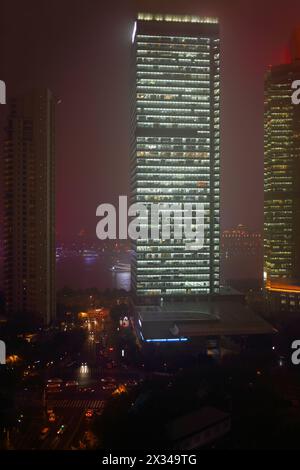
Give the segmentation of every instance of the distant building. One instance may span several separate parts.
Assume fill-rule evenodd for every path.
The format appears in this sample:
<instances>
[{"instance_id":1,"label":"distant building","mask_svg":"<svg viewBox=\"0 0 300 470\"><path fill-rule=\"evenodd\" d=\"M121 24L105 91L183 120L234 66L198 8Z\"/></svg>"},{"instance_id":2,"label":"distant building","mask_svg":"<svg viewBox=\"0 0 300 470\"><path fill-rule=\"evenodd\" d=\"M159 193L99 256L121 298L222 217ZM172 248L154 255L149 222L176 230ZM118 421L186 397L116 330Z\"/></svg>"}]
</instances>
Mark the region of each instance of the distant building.
<instances>
[{"instance_id":1,"label":"distant building","mask_svg":"<svg viewBox=\"0 0 300 470\"><path fill-rule=\"evenodd\" d=\"M132 202L141 203L148 207L152 203L181 204L188 203L193 204L200 203L204 204L205 239L203 248L195 252L187 247L185 239L175 239L172 232L170 240L152 239L138 239L133 246L134 253L132 265L132 291L139 300L155 296L165 298L215 294L219 292L220 184L220 46L218 19L204 17L140 13L135 23L132 34Z\"/></svg>"},{"instance_id":2,"label":"distant building","mask_svg":"<svg viewBox=\"0 0 300 470\"><path fill-rule=\"evenodd\" d=\"M255 255L261 250L262 246L262 237L260 233L251 231L243 224L239 224L234 228L223 231L221 237L221 243L222 253L225 258L229 258L233 257L247 254L251 255Z\"/></svg>"},{"instance_id":3,"label":"distant building","mask_svg":"<svg viewBox=\"0 0 300 470\"><path fill-rule=\"evenodd\" d=\"M223 231L221 235L221 282L226 284L233 285L237 282L246 283L253 286L257 284L262 285L263 257L263 244L262 235L258 232L252 231L242 223L235 227Z\"/></svg>"},{"instance_id":4,"label":"distant building","mask_svg":"<svg viewBox=\"0 0 300 470\"><path fill-rule=\"evenodd\" d=\"M55 133L54 106L53 98L49 90L41 89L12 100L6 131L4 155L4 287L6 302L6 311L8 315L19 314L31 314L37 316L46 324L51 323L55 316L56 300L55 281L55 160L54 137Z\"/></svg>"},{"instance_id":5,"label":"distant building","mask_svg":"<svg viewBox=\"0 0 300 470\"><path fill-rule=\"evenodd\" d=\"M300 79L300 60L294 59L291 63L270 67L266 77L265 86L265 147L264 170L264 273L266 300L270 310L300 310L300 168L300 106L294 105L291 100L292 90L292 81ZM294 47L292 56L296 57L298 48Z\"/></svg>"}]
</instances>

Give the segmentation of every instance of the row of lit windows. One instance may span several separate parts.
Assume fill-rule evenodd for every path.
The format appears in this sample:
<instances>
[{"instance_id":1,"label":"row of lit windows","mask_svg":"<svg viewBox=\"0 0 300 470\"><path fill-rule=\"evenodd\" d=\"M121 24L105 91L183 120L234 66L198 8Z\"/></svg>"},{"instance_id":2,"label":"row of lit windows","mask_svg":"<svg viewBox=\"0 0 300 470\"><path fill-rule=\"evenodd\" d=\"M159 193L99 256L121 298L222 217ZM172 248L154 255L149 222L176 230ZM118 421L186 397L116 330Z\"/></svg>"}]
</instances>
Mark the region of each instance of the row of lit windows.
<instances>
[{"instance_id":1,"label":"row of lit windows","mask_svg":"<svg viewBox=\"0 0 300 470\"><path fill-rule=\"evenodd\" d=\"M164 58L171 58L175 56L179 58L184 57L185 59L189 58L196 59L200 57L202 58L206 58L209 60L210 53L208 52L201 52L203 51L195 52L190 52L178 50L171 50L171 49L166 51L160 50L156 50L150 47L148 48L142 49L138 49L137 52L137 57L146 57L149 61L149 59L158 57L163 59Z\"/></svg>"},{"instance_id":2,"label":"row of lit windows","mask_svg":"<svg viewBox=\"0 0 300 470\"><path fill-rule=\"evenodd\" d=\"M184 91L185 93L190 92L195 98L197 95L200 100L204 100L206 96L210 95L210 91L209 87L205 88L201 87L196 87L190 88L183 84L181 87L177 86L165 85L167 86L161 85L158 86L152 85L143 86L139 85L137 87L137 98L141 97L140 96L140 91L141 93L144 89L144 92L150 92L154 90L158 90L161 94L165 92L163 91L170 93L174 93L175 91L180 92ZM181 96L184 97L189 95L182 94ZM189 84L190 86L190 81Z\"/></svg>"},{"instance_id":3,"label":"row of lit windows","mask_svg":"<svg viewBox=\"0 0 300 470\"><path fill-rule=\"evenodd\" d=\"M187 164L186 159L197 159L195 161L196 165L202 168L210 166L208 162L209 156L208 152L195 152L187 151L175 152L169 151L171 152L151 151L137 151L137 157L147 157L147 161L146 164L149 165L149 161L151 156L151 162L155 162L156 168L160 168L157 166L160 162L162 167L167 166L174 162L181 164L176 167L173 166L172 168L177 168L182 172L182 166L185 166ZM154 161L153 157L158 157ZM145 164L141 166L145 168ZM162 158L167 160L161 160Z\"/></svg>"},{"instance_id":4,"label":"row of lit windows","mask_svg":"<svg viewBox=\"0 0 300 470\"><path fill-rule=\"evenodd\" d=\"M164 294L169 295L188 294L192 293L201 294L207 294L211 291L208 289L165 289L163 292ZM155 295L161 295L163 290L159 289L142 289L139 285L138 291L140 295L148 296Z\"/></svg>"},{"instance_id":5,"label":"row of lit windows","mask_svg":"<svg viewBox=\"0 0 300 470\"><path fill-rule=\"evenodd\" d=\"M151 143L156 145L158 143L167 144L171 143L172 144L193 144L202 143L202 139L199 137L160 137L157 136L153 137L137 137L137 143L146 143L150 144Z\"/></svg>"},{"instance_id":6,"label":"row of lit windows","mask_svg":"<svg viewBox=\"0 0 300 470\"><path fill-rule=\"evenodd\" d=\"M198 129L199 124L184 123L186 124L178 123L172 123L174 122L166 123L160 123L162 124L150 122L148 123L144 122L139 124L139 127L144 128L155 128L157 129L161 127L161 128L178 129L176 128L184 129L191 128ZM209 132L205 131L198 131L198 133L206 134Z\"/></svg>"},{"instance_id":7,"label":"row of lit windows","mask_svg":"<svg viewBox=\"0 0 300 470\"><path fill-rule=\"evenodd\" d=\"M209 67L210 65L210 59L197 59L193 58L193 59L185 57L186 58L178 58L172 57L164 58L160 57L138 56L137 59L137 65L144 64L155 65L159 66L170 65L174 65L180 67L185 66L189 67L193 66L204 67L204 66Z\"/></svg>"},{"instance_id":8,"label":"row of lit windows","mask_svg":"<svg viewBox=\"0 0 300 470\"><path fill-rule=\"evenodd\" d=\"M156 101L160 106L162 101L165 101L182 104L190 104L195 101L199 104L205 108L209 99L209 95L204 96L196 95L173 94L163 94L157 93L159 94L147 93L137 93L137 104L154 104ZM178 101L176 100L181 99Z\"/></svg>"},{"instance_id":9,"label":"row of lit windows","mask_svg":"<svg viewBox=\"0 0 300 470\"><path fill-rule=\"evenodd\" d=\"M210 67L198 65L199 66L193 66L189 65L185 66L181 65L172 65L148 64L137 62L137 75L150 73L153 74L161 74L168 73L177 75L178 74L199 75L204 78L209 77L208 71L210 71Z\"/></svg>"},{"instance_id":10,"label":"row of lit windows","mask_svg":"<svg viewBox=\"0 0 300 470\"><path fill-rule=\"evenodd\" d=\"M197 182L202 182L202 177L204 182L208 182L210 179L210 173L209 168L203 168L200 174L198 168L193 169L198 171L191 174L192 173L183 173L180 171L175 172L169 168L161 168L156 172L136 171L137 179L139 182L153 181L154 177L160 178L159 182L161 182L161 177L165 180L171 177L173 179L187 180ZM214 184L218 184L217 182ZM201 178L201 180L198 179Z\"/></svg>"},{"instance_id":11,"label":"row of lit windows","mask_svg":"<svg viewBox=\"0 0 300 470\"><path fill-rule=\"evenodd\" d=\"M150 70L146 70L148 71L138 69L137 74L138 77L144 77L144 76L148 77L148 79L156 76L165 77L168 79L172 78L176 79L176 75L182 78L186 81L187 79L190 80L202 80L209 81L211 75L207 74L199 73L199 71L189 72L187 72L186 68L183 68L183 70L181 73L177 68L173 71L171 72L170 70L166 71L168 72L159 70L159 66L156 71Z\"/></svg>"},{"instance_id":12,"label":"row of lit windows","mask_svg":"<svg viewBox=\"0 0 300 470\"><path fill-rule=\"evenodd\" d=\"M209 121L209 117L203 116L184 115L176 114L143 114L139 113L137 117L137 122L150 121L157 121L163 124L169 122L177 122L179 121L184 122L191 121L195 122L199 122L199 128L201 129L205 128L209 129L210 127Z\"/></svg>"},{"instance_id":13,"label":"row of lit windows","mask_svg":"<svg viewBox=\"0 0 300 470\"><path fill-rule=\"evenodd\" d=\"M138 34L137 39L141 38L142 39L149 39L154 42L156 41L161 42L181 42L195 44L195 43L204 44L208 44L210 43L210 39L202 37L183 36L153 35L149 35Z\"/></svg>"},{"instance_id":14,"label":"row of lit windows","mask_svg":"<svg viewBox=\"0 0 300 470\"><path fill-rule=\"evenodd\" d=\"M142 266L161 265L162 263L167 266L174 266L174 262L176 266L184 265L188 267L191 265L196 267L206 267L209 263L209 259L205 260L201 259L191 259L183 258L183 255L177 254L177 256L170 259L170 257L166 259L162 258L163 253L159 253L155 255L152 254L148 254L144 257L147 259L139 259L139 265Z\"/></svg>"},{"instance_id":15,"label":"row of lit windows","mask_svg":"<svg viewBox=\"0 0 300 470\"><path fill-rule=\"evenodd\" d=\"M152 50L167 51L172 50L189 52L187 51L195 51L206 52L210 50L210 46L202 44L191 44L176 42L163 42L139 41L138 39L137 44L138 50L148 50L148 45Z\"/></svg>"},{"instance_id":16,"label":"row of lit windows","mask_svg":"<svg viewBox=\"0 0 300 470\"><path fill-rule=\"evenodd\" d=\"M152 87L152 85L158 85L159 87L164 86L169 86L173 87L173 85L183 86L185 88L190 89L187 87L193 87L193 89L199 89L199 85L204 86L204 90L209 89L210 85L210 80L200 80L196 78L181 79L177 78L152 78L152 74L146 74L149 76L145 78L138 78L137 83L138 89L146 86Z\"/></svg>"},{"instance_id":17,"label":"row of lit windows","mask_svg":"<svg viewBox=\"0 0 300 470\"><path fill-rule=\"evenodd\" d=\"M211 121L210 120L210 113L209 109L193 108L182 108L170 107L168 103L168 106L164 107L158 107L153 108L145 107L138 107L136 112L140 115L144 114L145 115L149 115L153 116L156 115L161 116L170 115L174 115L175 112L177 116L178 115L187 116L192 115L192 116L196 114L197 116L207 122Z\"/></svg>"},{"instance_id":18,"label":"row of lit windows","mask_svg":"<svg viewBox=\"0 0 300 470\"><path fill-rule=\"evenodd\" d=\"M144 283L138 282L138 286L146 288L148 286L153 288L151 289L154 289L160 287L172 287L173 291L176 286L187 287L198 287L196 286L202 287L209 286L210 284L209 280L205 281L194 281L196 282L190 281L185 281L187 282L180 281L164 282L163 280L160 282L142 282Z\"/></svg>"}]
</instances>

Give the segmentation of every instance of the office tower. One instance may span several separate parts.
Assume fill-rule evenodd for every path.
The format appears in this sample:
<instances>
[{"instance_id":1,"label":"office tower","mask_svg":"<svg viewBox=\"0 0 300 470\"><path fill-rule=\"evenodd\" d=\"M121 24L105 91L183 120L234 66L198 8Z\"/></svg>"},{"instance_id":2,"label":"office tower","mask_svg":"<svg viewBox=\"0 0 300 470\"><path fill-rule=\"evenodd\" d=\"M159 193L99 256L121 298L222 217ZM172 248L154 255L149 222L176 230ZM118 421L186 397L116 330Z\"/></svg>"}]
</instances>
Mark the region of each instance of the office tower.
<instances>
[{"instance_id":1,"label":"office tower","mask_svg":"<svg viewBox=\"0 0 300 470\"><path fill-rule=\"evenodd\" d=\"M141 13L134 24L132 35L132 174L131 178L132 202L141 203L148 207L150 203L182 204L204 204L205 239L203 248L196 251L188 248L185 240L174 239L174 230L170 240L140 238L133 245L134 255L132 265L132 289L138 298L153 296L173 298L213 294L219 292L219 274L220 228L219 223L220 201L219 189L220 171L220 111L219 27L217 19L207 17L147 14ZM172 213L171 224L176 220L176 214Z\"/></svg>"},{"instance_id":2,"label":"office tower","mask_svg":"<svg viewBox=\"0 0 300 470\"><path fill-rule=\"evenodd\" d=\"M12 315L16 314L37 317L45 324L49 324L54 319L56 302L55 283L55 195L54 102L50 91L41 88L11 101L7 126L4 154L4 284L7 314Z\"/></svg>"},{"instance_id":3,"label":"office tower","mask_svg":"<svg viewBox=\"0 0 300 470\"><path fill-rule=\"evenodd\" d=\"M264 273L266 298L271 310L292 310L299 309L300 283L300 141L300 106L292 104L292 81L300 79L300 61L295 59L291 63L270 67L266 77L265 86L265 147L264 170Z\"/></svg>"}]
</instances>

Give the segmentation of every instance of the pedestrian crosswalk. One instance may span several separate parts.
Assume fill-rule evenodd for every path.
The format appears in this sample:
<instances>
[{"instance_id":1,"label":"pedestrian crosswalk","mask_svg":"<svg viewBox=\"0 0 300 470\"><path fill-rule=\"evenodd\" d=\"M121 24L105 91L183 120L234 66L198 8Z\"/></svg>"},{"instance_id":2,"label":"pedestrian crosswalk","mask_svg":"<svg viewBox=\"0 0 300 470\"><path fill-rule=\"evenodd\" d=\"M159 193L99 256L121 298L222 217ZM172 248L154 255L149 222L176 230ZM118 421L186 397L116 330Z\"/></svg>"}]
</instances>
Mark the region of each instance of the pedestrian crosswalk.
<instances>
[{"instance_id":1,"label":"pedestrian crosswalk","mask_svg":"<svg viewBox=\"0 0 300 470\"><path fill-rule=\"evenodd\" d=\"M93 409L97 409L101 410L104 408L105 402L104 400L82 400L63 399L61 400L49 400L48 403L48 408L78 408Z\"/></svg>"}]
</instances>

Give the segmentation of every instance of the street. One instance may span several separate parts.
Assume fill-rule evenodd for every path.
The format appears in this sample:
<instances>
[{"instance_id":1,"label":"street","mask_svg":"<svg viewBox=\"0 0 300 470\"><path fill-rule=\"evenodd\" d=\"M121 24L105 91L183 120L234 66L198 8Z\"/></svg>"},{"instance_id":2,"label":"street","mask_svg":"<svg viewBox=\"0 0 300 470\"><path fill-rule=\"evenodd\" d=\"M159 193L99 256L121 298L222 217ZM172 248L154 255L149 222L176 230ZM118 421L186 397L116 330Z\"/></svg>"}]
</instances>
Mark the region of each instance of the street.
<instances>
[{"instance_id":1,"label":"street","mask_svg":"<svg viewBox=\"0 0 300 470\"><path fill-rule=\"evenodd\" d=\"M59 449L63 450L85 448L92 443L91 425L96 413L100 415L103 411L106 402L121 384L128 388L138 384L145 376L143 371L122 362L120 354L113 345L115 336L119 334L115 325L108 316L108 309L89 310L89 316L83 320L83 325L87 332L87 337L80 352L75 357L64 357L39 372L44 384L42 393L28 389L18 394L18 407L21 411L21 424L27 417L28 422L23 431L21 425L13 431L9 437L11 447L17 449ZM89 412L92 416L88 417Z\"/></svg>"}]
</instances>

